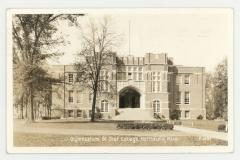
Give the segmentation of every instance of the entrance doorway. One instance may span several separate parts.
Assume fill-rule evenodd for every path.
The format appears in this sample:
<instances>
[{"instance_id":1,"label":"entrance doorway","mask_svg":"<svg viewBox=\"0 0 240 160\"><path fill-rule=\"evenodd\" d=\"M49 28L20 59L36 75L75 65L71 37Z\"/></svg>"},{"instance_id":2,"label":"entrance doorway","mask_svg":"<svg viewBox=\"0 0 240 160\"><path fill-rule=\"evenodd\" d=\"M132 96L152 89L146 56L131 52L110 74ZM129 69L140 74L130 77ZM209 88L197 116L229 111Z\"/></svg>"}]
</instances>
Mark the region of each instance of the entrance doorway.
<instances>
[{"instance_id":1,"label":"entrance doorway","mask_svg":"<svg viewBox=\"0 0 240 160\"><path fill-rule=\"evenodd\" d=\"M119 108L140 108L140 93L138 93L135 89L131 88L128 88L124 89L124 90L120 92L119 97Z\"/></svg>"}]
</instances>

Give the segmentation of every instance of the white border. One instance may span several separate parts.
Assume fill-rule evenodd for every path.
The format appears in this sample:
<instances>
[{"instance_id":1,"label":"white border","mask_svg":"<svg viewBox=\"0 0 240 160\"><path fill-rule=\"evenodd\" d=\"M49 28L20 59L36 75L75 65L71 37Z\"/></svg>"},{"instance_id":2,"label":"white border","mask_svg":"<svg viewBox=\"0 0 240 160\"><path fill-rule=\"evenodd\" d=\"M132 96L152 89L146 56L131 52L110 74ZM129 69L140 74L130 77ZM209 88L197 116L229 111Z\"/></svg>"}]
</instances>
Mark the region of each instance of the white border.
<instances>
[{"instance_id":1,"label":"white border","mask_svg":"<svg viewBox=\"0 0 240 160\"><path fill-rule=\"evenodd\" d=\"M13 147L13 116L12 111L13 107L13 98L12 93L13 89L12 82L12 41L11 37L12 33L11 20L12 22L11 16L12 14L21 13L29 14L52 13L83 13L85 12L90 13L110 13L118 14L141 13L167 13L172 12L176 13L176 11L184 12L188 12L188 14L191 9L195 11L199 8L188 8L186 11L186 8L173 8L175 9L163 8L159 9L153 8L144 8L138 9L134 8L128 9L120 9L114 8L110 9L11 9L7 11L7 83L8 81L7 90L7 141L7 151L10 153L220 153L233 152L233 107L229 107L228 117L229 122L228 127L229 128L228 135L228 146L191 146L169 147L135 147L95 147ZM233 50L232 53L228 58L228 106L233 106ZM204 13L222 13L222 8L201 8L201 12L204 9ZM233 14L233 9L229 8L224 8L227 10Z\"/></svg>"}]
</instances>

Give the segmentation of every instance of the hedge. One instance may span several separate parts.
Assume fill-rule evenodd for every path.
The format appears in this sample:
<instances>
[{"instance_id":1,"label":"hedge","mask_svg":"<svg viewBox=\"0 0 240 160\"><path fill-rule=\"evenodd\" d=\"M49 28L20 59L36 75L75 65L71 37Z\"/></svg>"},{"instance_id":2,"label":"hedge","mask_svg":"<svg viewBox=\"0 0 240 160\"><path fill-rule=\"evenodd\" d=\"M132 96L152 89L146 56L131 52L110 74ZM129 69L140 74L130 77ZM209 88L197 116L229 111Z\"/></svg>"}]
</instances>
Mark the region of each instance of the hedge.
<instances>
[{"instance_id":1,"label":"hedge","mask_svg":"<svg viewBox=\"0 0 240 160\"><path fill-rule=\"evenodd\" d=\"M173 130L174 126L173 124L165 123L146 123L142 122L144 123L136 122L130 122L126 123L121 122L117 123L117 128L120 129L145 129L149 130L152 129L167 130Z\"/></svg>"},{"instance_id":2,"label":"hedge","mask_svg":"<svg viewBox=\"0 0 240 160\"><path fill-rule=\"evenodd\" d=\"M174 121L173 124L176 125L182 125L182 122L180 121Z\"/></svg>"},{"instance_id":3,"label":"hedge","mask_svg":"<svg viewBox=\"0 0 240 160\"><path fill-rule=\"evenodd\" d=\"M60 119L60 117L58 116L52 117L44 116L43 115L42 120L47 120L56 119Z\"/></svg>"},{"instance_id":4,"label":"hedge","mask_svg":"<svg viewBox=\"0 0 240 160\"><path fill-rule=\"evenodd\" d=\"M202 120L203 118L202 114L201 116L200 114L197 118L198 120Z\"/></svg>"},{"instance_id":5,"label":"hedge","mask_svg":"<svg viewBox=\"0 0 240 160\"><path fill-rule=\"evenodd\" d=\"M218 127L218 131L220 131L225 132L226 130L226 125L224 124L220 124Z\"/></svg>"}]
</instances>

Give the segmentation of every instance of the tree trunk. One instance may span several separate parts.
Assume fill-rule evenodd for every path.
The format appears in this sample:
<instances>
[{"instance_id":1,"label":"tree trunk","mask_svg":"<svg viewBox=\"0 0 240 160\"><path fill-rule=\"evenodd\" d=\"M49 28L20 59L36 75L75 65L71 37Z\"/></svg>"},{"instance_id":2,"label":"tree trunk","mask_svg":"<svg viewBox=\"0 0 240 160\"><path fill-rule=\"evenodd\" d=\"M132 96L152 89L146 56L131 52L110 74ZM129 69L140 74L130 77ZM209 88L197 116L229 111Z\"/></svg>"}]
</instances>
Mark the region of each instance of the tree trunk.
<instances>
[{"instance_id":1,"label":"tree trunk","mask_svg":"<svg viewBox=\"0 0 240 160\"><path fill-rule=\"evenodd\" d=\"M93 97L92 110L91 118L91 122L94 122L95 120L95 109L96 101L97 91L94 91Z\"/></svg>"},{"instance_id":2,"label":"tree trunk","mask_svg":"<svg viewBox=\"0 0 240 160\"><path fill-rule=\"evenodd\" d=\"M28 105L25 101L25 119L28 119Z\"/></svg>"},{"instance_id":3,"label":"tree trunk","mask_svg":"<svg viewBox=\"0 0 240 160\"><path fill-rule=\"evenodd\" d=\"M28 120L29 122L33 122L34 120L34 111L33 96L33 87L31 82L30 87L30 101L29 112L29 116Z\"/></svg>"},{"instance_id":4,"label":"tree trunk","mask_svg":"<svg viewBox=\"0 0 240 160\"><path fill-rule=\"evenodd\" d=\"M20 113L21 119L24 119L23 108L24 104L23 99L23 95L21 98L21 112Z\"/></svg>"},{"instance_id":5,"label":"tree trunk","mask_svg":"<svg viewBox=\"0 0 240 160\"><path fill-rule=\"evenodd\" d=\"M94 122L95 120L95 115L96 101L97 93L98 83L96 80L93 92L93 97L92 110L91 118L91 122Z\"/></svg>"}]
</instances>

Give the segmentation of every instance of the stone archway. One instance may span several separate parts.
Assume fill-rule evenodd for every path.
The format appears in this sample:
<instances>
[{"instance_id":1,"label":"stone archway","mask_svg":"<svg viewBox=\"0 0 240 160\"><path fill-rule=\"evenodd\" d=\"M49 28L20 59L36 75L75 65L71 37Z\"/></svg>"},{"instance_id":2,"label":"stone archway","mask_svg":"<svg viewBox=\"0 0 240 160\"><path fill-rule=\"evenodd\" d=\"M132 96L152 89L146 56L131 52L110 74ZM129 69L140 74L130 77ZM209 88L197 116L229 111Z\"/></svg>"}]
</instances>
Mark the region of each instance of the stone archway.
<instances>
[{"instance_id":1,"label":"stone archway","mask_svg":"<svg viewBox=\"0 0 240 160\"><path fill-rule=\"evenodd\" d=\"M129 87L126 87L126 88L122 90L119 94L119 108L140 108L140 96L141 96L139 92L133 88Z\"/></svg>"}]
</instances>

